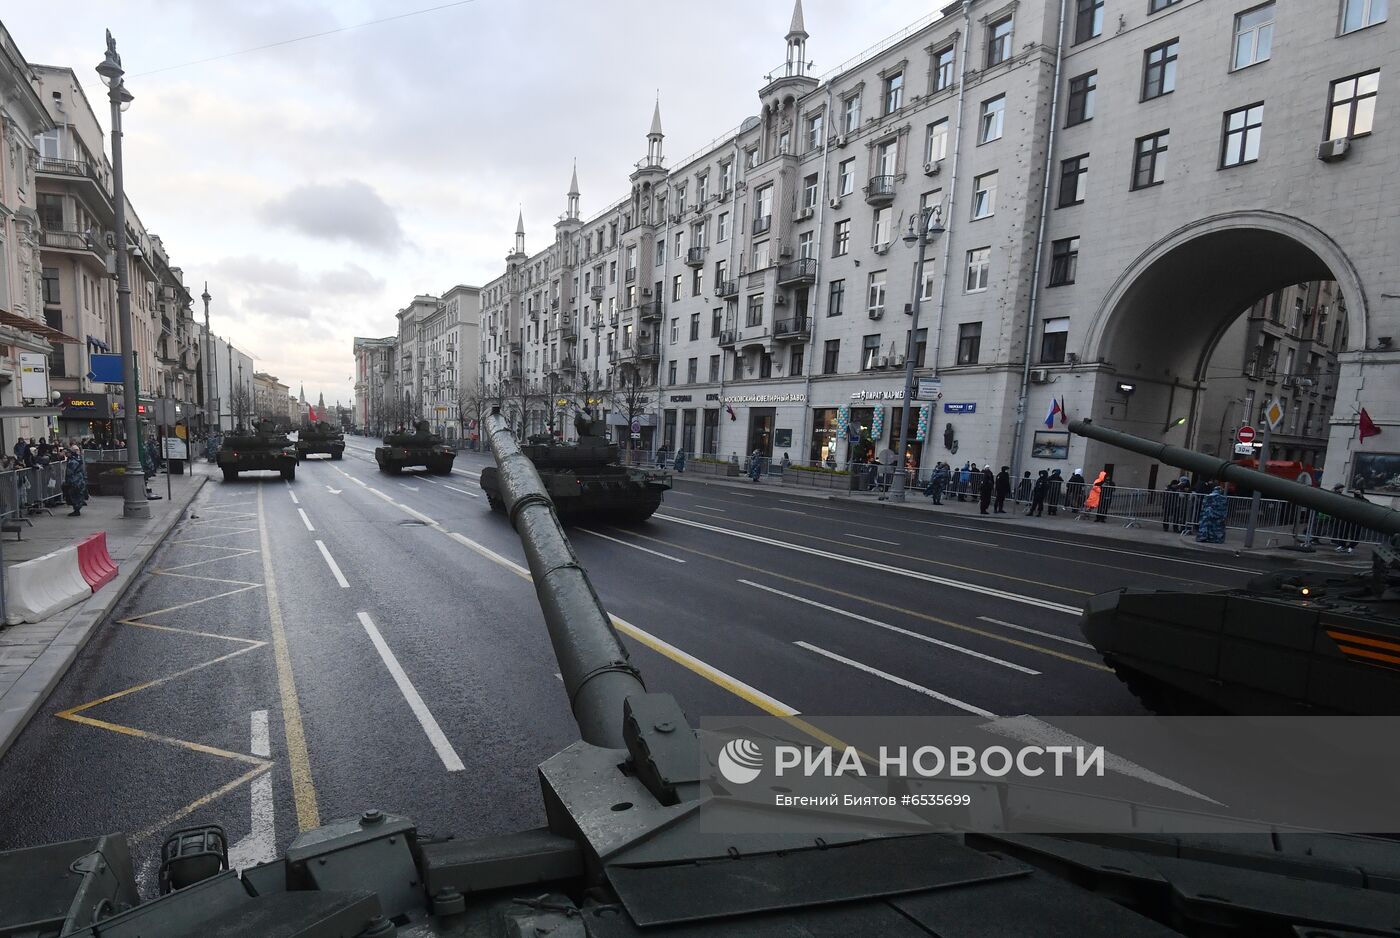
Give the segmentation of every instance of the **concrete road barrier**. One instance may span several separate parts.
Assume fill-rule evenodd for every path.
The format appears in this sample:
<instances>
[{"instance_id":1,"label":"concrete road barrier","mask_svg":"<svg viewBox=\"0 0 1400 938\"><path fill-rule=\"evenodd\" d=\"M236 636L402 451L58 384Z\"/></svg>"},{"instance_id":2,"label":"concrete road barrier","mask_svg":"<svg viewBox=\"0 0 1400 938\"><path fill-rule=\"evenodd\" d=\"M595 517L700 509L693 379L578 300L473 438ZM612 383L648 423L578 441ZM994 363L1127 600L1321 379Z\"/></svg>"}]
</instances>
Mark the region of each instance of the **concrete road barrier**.
<instances>
[{"instance_id":1,"label":"concrete road barrier","mask_svg":"<svg viewBox=\"0 0 1400 938\"><path fill-rule=\"evenodd\" d=\"M118 567L111 558L107 546L105 530L87 536L77 543L78 562L81 575L94 593L117 576Z\"/></svg>"},{"instance_id":2,"label":"concrete road barrier","mask_svg":"<svg viewBox=\"0 0 1400 938\"><path fill-rule=\"evenodd\" d=\"M94 589L80 571L77 545L69 545L48 554L10 566L7 571L7 624L41 621L89 597Z\"/></svg>"}]
</instances>

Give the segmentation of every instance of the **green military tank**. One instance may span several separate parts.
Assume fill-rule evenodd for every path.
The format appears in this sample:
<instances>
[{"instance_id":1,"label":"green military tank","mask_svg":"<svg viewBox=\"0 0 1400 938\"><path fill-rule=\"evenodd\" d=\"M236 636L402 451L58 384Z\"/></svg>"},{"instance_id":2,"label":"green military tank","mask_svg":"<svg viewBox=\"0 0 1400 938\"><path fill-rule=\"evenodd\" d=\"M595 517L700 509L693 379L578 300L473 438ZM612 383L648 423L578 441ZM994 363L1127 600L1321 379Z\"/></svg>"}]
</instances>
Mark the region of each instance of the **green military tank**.
<instances>
[{"instance_id":1,"label":"green military tank","mask_svg":"<svg viewBox=\"0 0 1400 938\"><path fill-rule=\"evenodd\" d=\"M410 433L400 431L386 435L383 440L384 445L375 448L375 458L380 470L391 475L398 474L405 468L422 466L435 475L447 475L451 472L455 456L455 449L445 443L441 437L431 432L427 421L418 421L414 426L414 432Z\"/></svg>"},{"instance_id":2,"label":"green military tank","mask_svg":"<svg viewBox=\"0 0 1400 938\"><path fill-rule=\"evenodd\" d=\"M1239 466L1229 461L1129 435L1082 420L1069 424L1074 433L1198 473L1205 478L1257 489L1265 497L1284 499L1335 519L1336 523L1383 533L1387 538L1373 547L1371 570L1354 574L1300 568L1263 574L1241 588L1206 592L1122 588L1094 596L1085 608L1081 631L1118 676L1152 710L1166 714L1226 713L1256 715L1325 714L1400 715L1400 512Z\"/></svg>"},{"instance_id":3,"label":"green military tank","mask_svg":"<svg viewBox=\"0 0 1400 938\"><path fill-rule=\"evenodd\" d=\"M319 421L300 431L296 445L298 457L303 459L310 455L323 454L329 455L332 460L342 460L345 446L343 433L325 421Z\"/></svg>"},{"instance_id":4,"label":"green military tank","mask_svg":"<svg viewBox=\"0 0 1400 938\"><path fill-rule=\"evenodd\" d=\"M565 524L596 518L616 522L638 522L646 520L660 507L664 492L673 486L670 473L622 465L618 445L608 441L604 424L585 412L575 418L578 443L562 443L547 435L533 437L521 449L538 471L560 519ZM488 466L481 472L480 483L493 510L504 511L505 505L497 468Z\"/></svg>"},{"instance_id":5,"label":"green military tank","mask_svg":"<svg viewBox=\"0 0 1400 938\"><path fill-rule=\"evenodd\" d=\"M235 481L240 472L263 470L278 471L283 479L290 481L294 479L298 461L297 450L285 432L266 419L256 422L251 432L241 427L224 437L215 461L223 473L224 481Z\"/></svg>"}]
</instances>

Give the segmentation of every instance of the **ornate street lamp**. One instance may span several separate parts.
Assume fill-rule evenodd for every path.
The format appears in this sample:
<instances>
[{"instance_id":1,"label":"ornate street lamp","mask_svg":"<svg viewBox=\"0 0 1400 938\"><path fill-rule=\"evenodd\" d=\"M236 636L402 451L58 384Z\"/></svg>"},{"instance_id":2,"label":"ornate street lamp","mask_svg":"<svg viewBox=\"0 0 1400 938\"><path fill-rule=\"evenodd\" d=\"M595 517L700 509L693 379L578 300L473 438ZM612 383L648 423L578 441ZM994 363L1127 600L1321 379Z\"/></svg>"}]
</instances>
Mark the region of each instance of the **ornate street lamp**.
<instances>
[{"instance_id":1,"label":"ornate street lamp","mask_svg":"<svg viewBox=\"0 0 1400 938\"><path fill-rule=\"evenodd\" d=\"M905 496L906 476L904 461L909 434L910 406L913 393L915 358L915 341L919 326L920 300L923 290L923 276L927 247L946 231L941 224L941 206L924 208L917 217L911 217L908 229L903 237L904 242L911 247L917 245L918 249L911 325L906 342L904 392L897 455L899 464L891 482L890 499L903 502Z\"/></svg>"}]
</instances>

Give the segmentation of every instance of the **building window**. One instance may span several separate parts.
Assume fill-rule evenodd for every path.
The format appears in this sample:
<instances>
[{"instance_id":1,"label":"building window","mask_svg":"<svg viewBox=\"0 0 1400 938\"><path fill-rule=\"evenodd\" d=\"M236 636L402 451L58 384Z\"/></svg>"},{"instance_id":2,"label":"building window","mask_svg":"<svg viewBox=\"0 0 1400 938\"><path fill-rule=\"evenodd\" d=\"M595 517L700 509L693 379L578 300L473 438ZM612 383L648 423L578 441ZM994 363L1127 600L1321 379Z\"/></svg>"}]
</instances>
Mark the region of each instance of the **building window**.
<instances>
[{"instance_id":1,"label":"building window","mask_svg":"<svg viewBox=\"0 0 1400 938\"><path fill-rule=\"evenodd\" d=\"M877 247L886 246L891 243L891 221L894 207L890 206L875 210L872 228L873 232L873 246Z\"/></svg>"},{"instance_id":2,"label":"building window","mask_svg":"<svg viewBox=\"0 0 1400 938\"><path fill-rule=\"evenodd\" d=\"M886 296L886 270L871 272L868 276L868 311L873 318L883 315Z\"/></svg>"},{"instance_id":3,"label":"building window","mask_svg":"<svg viewBox=\"0 0 1400 938\"><path fill-rule=\"evenodd\" d=\"M1163 184L1165 177L1167 148L1169 135L1167 130L1158 133L1138 138L1135 144L1132 190Z\"/></svg>"},{"instance_id":4,"label":"building window","mask_svg":"<svg viewBox=\"0 0 1400 938\"><path fill-rule=\"evenodd\" d=\"M854 190L854 171L855 159L851 158L841 162L838 167L838 195L843 196L852 194Z\"/></svg>"},{"instance_id":5,"label":"building window","mask_svg":"<svg viewBox=\"0 0 1400 938\"><path fill-rule=\"evenodd\" d=\"M800 234L798 238L798 257L802 259L809 259L814 257L815 244L813 232L809 231Z\"/></svg>"},{"instance_id":6,"label":"building window","mask_svg":"<svg viewBox=\"0 0 1400 938\"><path fill-rule=\"evenodd\" d=\"M802 376L805 362L805 347L799 344L792 347L790 351L789 376L792 377Z\"/></svg>"},{"instance_id":7,"label":"building window","mask_svg":"<svg viewBox=\"0 0 1400 938\"><path fill-rule=\"evenodd\" d=\"M876 163L877 175L893 177L896 173L897 167L898 140L894 139L880 144L876 149Z\"/></svg>"},{"instance_id":8,"label":"building window","mask_svg":"<svg viewBox=\"0 0 1400 938\"><path fill-rule=\"evenodd\" d=\"M943 119L928 125L926 145L926 161L931 163L944 159L947 154L948 132L948 119Z\"/></svg>"},{"instance_id":9,"label":"building window","mask_svg":"<svg viewBox=\"0 0 1400 938\"><path fill-rule=\"evenodd\" d=\"M720 363L720 354L712 354L709 360L709 382L715 382L719 381Z\"/></svg>"},{"instance_id":10,"label":"building window","mask_svg":"<svg viewBox=\"0 0 1400 938\"><path fill-rule=\"evenodd\" d=\"M1341 33L1345 34L1386 21L1388 0L1343 0L1341 19Z\"/></svg>"},{"instance_id":11,"label":"building window","mask_svg":"<svg viewBox=\"0 0 1400 938\"><path fill-rule=\"evenodd\" d=\"M838 372L840 340L838 339L825 340L824 346L823 369L823 374L835 374Z\"/></svg>"},{"instance_id":12,"label":"building window","mask_svg":"<svg viewBox=\"0 0 1400 938\"><path fill-rule=\"evenodd\" d=\"M755 205L754 232L761 233L768 230L771 225L771 220L773 193L773 186L769 185L758 189Z\"/></svg>"},{"instance_id":13,"label":"building window","mask_svg":"<svg viewBox=\"0 0 1400 938\"><path fill-rule=\"evenodd\" d=\"M42 271L42 299L44 303L57 305L61 304L60 293L60 277L58 269L44 267Z\"/></svg>"},{"instance_id":14,"label":"building window","mask_svg":"<svg viewBox=\"0 0 1400 938\"><path fill-rule=\"evenodd\" d=\"M861 370L870 370L878 367L881 337L879 333L865 335L863 339L861 365Z\"/></svg>"},{"instance_id":15,"label":"building window","mask_svg":"<svg viewBox=\"0 0 1400 938\"><path fill-rule=\"evenodd\" d=\"M1156 13L1175 5L1181 0L1150 0L1149 9L1150 14Z\"/></svg>"},{"instance_id":16,"label":"building window","mask_svg":"<svg viewBox=\"0 0 1400 938\"><path fill-rule=\"evenodd\" d=\"M1144 57L1144 72L1141 98L1145 101L1159 97L1174 91L1179 41L1174 39L1146 50Z\"/></svg>"},{"instance_id":17,"label":"building window","mask_svg":"<svg viewBox=\"0 0 1400 938\"><path fill-rule=\"evenodd\" d=\"M756 294L749 297L748 301L746 317L746 326L751 327L761 326L763 322L764 306L764 294Z\"/></svg>"},{"instance_id":18,"label":"building window","mask_svg":"<svg viewBox=\"0 0 1400 938\"><path fill-rule=\"evenodd\" d=\"M845 287L844 279L831 281L827 311L827 317L843 316Z\"/></svg>"},{"instance_id":19,"label":"building window","mask_svg":"<svg viewBox=\"0 0 1400 938\"><path fill-rule=\"evenodd\" d=\"M849 252L850 229L850 219L835 222L833 245L833 256L844 256Z\"/></svg>"},{"instance_id":20,"label":"building window","mask_svg":"<svg viewBox=\"0 0 1400 938\"><path fill-rule=\"evenodd\" d=\"M719 337L722 330L723 313L721 308L715 308L712 313L712 326L711 337L715 338Z\"/></svg>"},{"instance_id":21,"label":"building window","mask_svg":"<svg viewBox=\"0 0 1400 938\"><path fill-rule=\"evenodd\" d=\"M758 150L756 146L745 151L745 160L747 168L753 168L757 166L758 162Z\"/></svg>"},{"instance_id":22,"label":"building window","mask_svg":"<svg viewBox=\"0 0 1400 938\"><path fill-rule=\"evenodd\" d=\"M678 301L681 299L683 276L678 274L673 276L672 281L672 293L673 301Z\"/></svg>"},{"instance_id":23,"label":"building window","mask_svg":"<svg viewBox=\"0 0 1400 938\"><path fill-rule=\"evenodd\" d=\"M1097 71L1092 71L1070 79L1068 109L1066 126L1072 126L1092 119L1094 115L1094 108L1097 80Z\"/></svg>"},{"instance_id":24,"label":"building window","mask_svg":"<svg viewBox=\"0 0 1400 938\"><path fill-rule=\"evenodd\" d=\"M1081 204L1085 199L1087 191L1088 153L1077 157L1062 160L1061 167L1059 191L1057 207L1065 207Z\"/></svg>"},{"instance_id":25,"label":"building window","mask_svg":"<svg viewBox=\"0 0 1400 938\"><path fill-rule=\"evenodd\" d=\"M1333 82L1331 88L1327 139L1353 138L1371 134L1379 79L1379 69Z\"/></svg>"},{"instance_id":26,"label":"building window","mask_svg":"<svg viewBox=\"0 0 1400 938\"><path fill-rule=\"evenodd\" d=\"M933 92L937 92L951 87L955 80L955 45L949 45L933 54Z\"/></svg>"},{"instance_id":27,"label":"building window","mask_svg":"<svg viewBox=\"0 0 1400 938\"><path fill-rule=\"evenodd\" d=\"M884 114L889 115L897 111L902 105L903 72L899 71L886 78L883 83L884 97Z\"/></svg>"},{"instance_id":28,"label":"building window","mask_svg":"<svg viewBox=\"0 0 1400 938\"><path fill-rule=\"evenodd\" d=\"M770 263L769 250L769 242L765 240L757 243L753 246L751 271L756 271L764 269L768 267Z\"/></svg>"},{"instance_id":29,"label":"building window","mask_svg":"<svg viewBox=\"0 0 1400 938\"><path fill-rule=\"evenodd\" d=\"M692 270L691 297L700 296L702 291L703 275L703 269L698 267Z\"/></svg>"},{"instance_id":30,"label":"building window","mask_svg":"<svg viewBox=\"0 0 1400 938\"><path fill-rule=\"evenodd\" d=\"M970 365L977 364L979 360L982 325L979 321L972 323L963 323L959 325L958 340L957 365Z\"/></svg>"},{"instance_id":31,"label":"building window","mask_svg":"<svg viewBox=\"0 0 1400 938\"><path fill-rule=\"evenodd\" d=\"M970 293L981 292L987 290L989 279L990 255L990 246L967 251L966 285L965 292Z\"/></svg>"},{"instance_id":32,"label":"building window","mask_svg":"<svg viewBox=\"0 0 1400 938\"><path fill-rule=\"evenodd\" d=\"M1263 102L1225 113L1221 164L1222 168L1236 166L1256 161L1259 157L1262 129Z\"/></svg>"},{"instance_id":33,"label":"building window","mask_svg":"<svg viewBox=\"0 0 1400 938\"><path fill-rule=\"evenodd\" d=\"M1069 285L1075 282L1079 245L1079 237L1074 237L1052 241L1052 259L1049 286Z\"/></svg>"},{"instance_id":34,"label":"building window","mask_svg":"<svg viewBox=\"0 0 1400 938\"><path fill-rule=\"evenodd\" d=\"M861 99L859 93L844 100L844 131L849 134L858 131L860 123Z\"/></svg>"},{"instance_id":35,"label":"building window","mask_svg":"<svg viewBox=\"0 0 1400 938\"><path fill-rule=\"evenodd\" d=\"M1271 54L1271 40L1275 17L1275 4L1271 2L1239 14L1235 16L1232 69L1237 70L1269 59Z\"/></svg>"},{"instance_id":36,"label":"building window","mask_svg":"<svg viewBox=\"0 0 1400 938\"><path fill-rule=\"evenodd\" d=\"M709 197L709 174L706 172L697 175L697 209L703 208Z\"/></svg>"},{"instance_id":37,"label":"building window","mask_svg":"<svg viewBox=\"0 0 1400 938\"><path fill-rule=\"evenodd\" d=\"M819 149L824 142L823 125L823 113L818 113L807 119L807 150L811 151Z\"/></svg>"},{"instance_id":38,"label":"building window","mask_svg":"<svg viewBox=\"0 0 1400 938\"><path fill-rule=\"evenodd\" d=\"M1104 0L1077 0L1074 43L1080 43L1099 36L1102 32L1104 9Z\"/></svg>"},{"instance_id":39,"label":"building window","mask_svg":"<svg viewBox=\"0 0 1400 938\"><path fill-rule=\"evenodd\" d=\"M1003 134L1005 103L1005 95L1000 95L982 103L979 124L979 145L987 143L1001 138Z\"/></svg>"},{"instance_id":40,"label":"building window","mask_svg":"<svg viewBox=\"0 0 1400 938\"><path fill-rule=\"evenodd\" d=\"M1010 59L1012 51L1013 16L1007 16L988 25L987 52L986 61L989 68Z\"/></svg>"},{"instance_id":41,"label":"building window","mask_svg":"<svg viewBox=\"0 0 1400 938\"><path fill-rule=\"evenodd\" d=\"M995 206L997 186L997 171L974 177L974 193L972 209L972 220L989 217L995 213Z\"/></svg>"},{"instance_id":42,"label":"building window","mask_svg":"<svg viewBox=\"0 0 1400 938\"><path fill-rule=\"evenodd\" d=\"M723 242L728 240L730 236L730 214L727 212L723 212L718 215L717 230L717 237L719 242Z\"/></svg>"},{"instance_id":43,"label":"building window","mask_svg":"<svg viewBox=\"0 0 1400 938\"><path fill-rule=\"evenodd\" d=\"M914 366L916 369L925 367L925 360L927 341L927 328L918 330L913 337L913 350ZM906 331L906 341L908 337L908 333Z\"/></svg>"},{"instance_id":44,"label":"building window","mask_svg":"<svg viewBox=\"0 0 1400 938\"><path fill-rule=\"evenodd\" d=\"M675 361L668 362L667 385L676 385L677 367L677 362Z\"/></svg>"},{"instance_id":45,"label":"building window","mask_svg":"<svg viewBox=\"0 0 1400 938\"><path fill-rule=\"evenodd\" d=\"M727 259L722 259L715 262L714 277L714 287L716 291L720 290L723 283L727 278Z\"/></svg>"},{"instance_id":46,"label":"building window","mask_svg":"<svg viewBox=\"0 0 1400 938\"><path fill-rule=\"evenodd\" d=\"M1046 364L1062 363L1065 359L1069 322L1068 317L1046 319L1043 327L1040 357L1040 362Z\"/></svg>"},{"instance_id":47,"label":"building window","mask_svg":"<svg viewBox=\"0 0 1400 938\"><path fill-rule=\"evenodd\" d=\"M805 177L803 187L803 207L808 208L815 208L817 200L819 175L814 173Z\"/></svg>"},{"instance_id":48,"label":"building window","mask_svg":"<svg viewBox=\"0 0 1400 938\"><path fill-rule=\"evenodd\" d=\"M689 326L689 341L697 341L700 337L700 326L701 314L697 312L691 314Z\"/></svg>"},{"instance_id":49,"label":"building window","mask_svg":"<svg viewBox=\"0 0 1400 938\"><path fill-rule=\"evenodd\" d=\"M689 358L687 366L687 383L692 384L697 383L698 375L698 358Z\"/></svg>"}]
</instances>

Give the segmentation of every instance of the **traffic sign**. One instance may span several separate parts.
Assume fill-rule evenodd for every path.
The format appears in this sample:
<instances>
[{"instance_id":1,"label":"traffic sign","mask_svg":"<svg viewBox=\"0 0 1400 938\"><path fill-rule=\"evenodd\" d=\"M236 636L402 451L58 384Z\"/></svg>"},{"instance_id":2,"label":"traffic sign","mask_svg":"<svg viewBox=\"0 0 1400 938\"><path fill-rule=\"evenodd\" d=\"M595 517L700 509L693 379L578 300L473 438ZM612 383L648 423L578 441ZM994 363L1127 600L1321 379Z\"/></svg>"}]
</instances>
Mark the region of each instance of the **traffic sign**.
<instances>
[{"instance_id":1,"label":"traffic sign","mask_svg":"<svg viewBox=\"0 0 1400 938\"><path fill-rule=\"evenodd\" d=\"M1237 439L1239 443L1246 444L1252 443L1255 439L1256 433L1253 427L1247 425L1240 427L1237 431Z\"/></svg>"},{"instance_id":2,"label":"traffic sign","mask_svg":"<svg viewBox=\"0 0 1400 938\"><path fill-rule=\"evenodd\" d=\"M631 432L634 436L640 434L641 424L639 418L634 417L631 422L630 427Z\"/></svg>"},{"instance_id":3,"label":"traffic sign","mask_svg":"<svg viewBox=\"0 0 1400 938\"><path fill-rule=\"evenodd\" d=\"M1271 402L1265 407L1264 414L1265 420L1268 424L1271 430L1277 431L1281 426L1284 415L1284 409L1281 403L1276 400Z\"/></svg>"}]
</instances>

